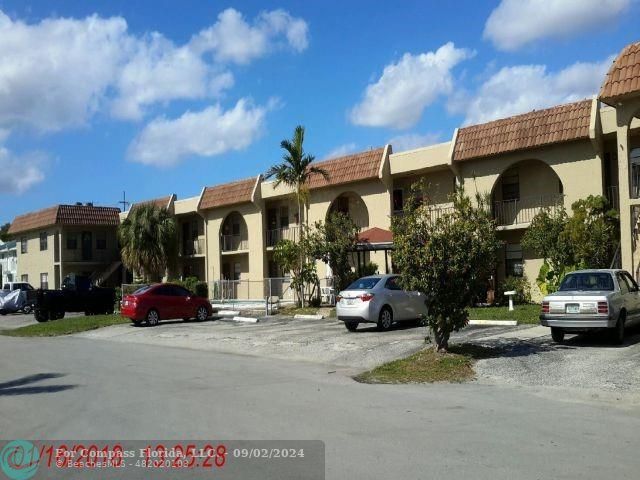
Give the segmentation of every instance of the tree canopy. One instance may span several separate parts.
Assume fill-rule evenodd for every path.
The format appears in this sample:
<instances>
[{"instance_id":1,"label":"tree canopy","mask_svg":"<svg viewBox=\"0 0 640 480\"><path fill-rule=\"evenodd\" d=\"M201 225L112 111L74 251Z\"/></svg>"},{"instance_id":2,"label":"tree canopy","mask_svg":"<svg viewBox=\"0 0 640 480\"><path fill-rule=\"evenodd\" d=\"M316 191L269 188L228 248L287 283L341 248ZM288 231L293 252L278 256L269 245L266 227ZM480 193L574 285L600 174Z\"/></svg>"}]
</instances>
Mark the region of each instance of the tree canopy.
<instances>
[{"instance_id":1,"label":"tree canopy","mask_svg":"<svg viewBox=\"0 0 640 480\"><path fill-rule=\"evenodd\" d=\"M123 264L129 269L142 276L145 281L159 281L172 265L177 255L177 228L174 218L166 209L157 207L152 204L141 204L130 211L128 217L123 221L118 230L118 236L121 246L121 253Z\"/></svg>"},{"instance_id":2,"label":"tree canopy","mask_svg":"<svg viewBox=\"0 0 640 480\"><path fill-rule=\"evenodd\" d=\"M404 289L424 292L427 296L428 310L427 323L432 332L436 351L447 351L450 334L466 326L468 322L467 308L472 302L479 289L486 285L496 266L498 252L502 245L496 235L495 223L488 207L488 198L476 194L475 202L461 189L457 189L452 196L453 210L439 211L437 207L417 201L420 197L429 198L421 192L425 187L419 184L413 186L411 196L403 215L392 218L392 227L395 249L393 254L394 266L401 274L401 283Z\"/></svg>"}]
</instances>

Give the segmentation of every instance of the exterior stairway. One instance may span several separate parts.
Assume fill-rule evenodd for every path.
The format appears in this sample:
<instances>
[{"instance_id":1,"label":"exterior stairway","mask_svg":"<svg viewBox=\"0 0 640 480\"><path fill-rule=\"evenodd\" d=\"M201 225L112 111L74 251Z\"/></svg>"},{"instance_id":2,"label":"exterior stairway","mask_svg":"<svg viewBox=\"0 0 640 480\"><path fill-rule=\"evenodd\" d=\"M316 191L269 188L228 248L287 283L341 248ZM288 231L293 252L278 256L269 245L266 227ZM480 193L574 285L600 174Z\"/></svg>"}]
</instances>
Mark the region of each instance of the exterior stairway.
<instances>
[{"instance_id":1,"label":"exterior stairway","mask_svg":"<svg viewBox=\"0 0 640 480\"><path fill-rule=\"evenodd\" d=\"M122 264L121 260L117 260L110 264L108 268L102 271L96 271L91 277L92 283L97 286L99 286L109 279L118 269Z\"/></svg>"}]
</instances>

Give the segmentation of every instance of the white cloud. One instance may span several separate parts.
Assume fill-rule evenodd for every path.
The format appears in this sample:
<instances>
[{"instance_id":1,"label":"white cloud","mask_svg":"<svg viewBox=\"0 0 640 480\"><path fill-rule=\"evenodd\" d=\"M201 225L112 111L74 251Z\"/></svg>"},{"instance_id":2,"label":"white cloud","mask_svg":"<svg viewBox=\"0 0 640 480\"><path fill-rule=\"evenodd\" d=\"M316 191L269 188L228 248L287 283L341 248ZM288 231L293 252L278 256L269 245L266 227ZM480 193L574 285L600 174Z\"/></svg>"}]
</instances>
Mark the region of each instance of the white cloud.
<instances>
[{"instance_id":1,"label":"white cloud","mask_svg":"<svg viewBox=\"0 0 640 480\"><path fill-rule=\"evenodd\" d=\"M493 10L486 22L484 32L484 37L490 40L498 49L510 51L516 50L524 45L542 38L553 37L565 37L582 32L600 28L602 24L616 19L628 8L632 0L502 0L497 8Z\"/></svg>"},{"instance_id":2,"label":"white cloud","mask_svg":"<svg viewBox=\"0 0 640 480\"><path fill-rule=\"evenodd\" d=\"M502 68L482 84L475 95L465 94L453 99L449 106L452 112L465 114L465 124L475 124L564 103L580 100L596 94L612 61L612 56L601 62L589 63L575 63L557 72L548 72L546 65L522 65Z\"/></svg>"},{"instance_id":3,"label":"white cloud","mask_svg":"<svg viewBox=\"0 0 640 480\"><path fill-rule=\"evenodd\" d=\"M160 117L153 119L132 142L128 150L128 158L133 161L149 165L165 167L177 164L188 156L215 156L229 151L245 149L261 134L264 124L264 118L267 111L267 107L253 106L248 99L240 99L233 108L225 111L217 104L198 112L187 112L175 119Z\"/></svg>"},{"instance_id":4,"label":"white cloud","mask_svg":"<svg viewBox=\"0 0 640 480\"><path fill-rule=\"evenodd\" d=\"M66 18L48 18L32 24L12 19L0 10L0 129L12 130L19 127L26 127L42 132L53 132L86 124L96 112L106 110L119 119L141 119L148 106L180 99L189 100L217 97L234 84L233 74L217 60L244 63L269 53L284 43L297 52L304 50L308 43L308 28L306 22L282 10L262 12L250 26L236 10L229 9L222 12L214 24L198 33L185 45L177 45L159 32L137 35L129 33L126 19L119 17L104 18L94 15L82 19Z\"/></svg>"},{"instance_id":5,"label":"white cloud","mask_svg":"<svg viewBox=\"0 0 640 480\"><path fill-rule=\"evenodd\" d=\"M187 47L177 47L162 35L155 33L141 41L134 42L132 55L119 74L115 84L119 94L112 104L112 113L116 118L137 119L143 117L143 107L159 102L167 102L173 99L194 99L218 96L222 91L231 87L234 81L232 73L225 71L218 71Z\"/></svg>"},{"instance_id":6,"label":"white cloud","mask_svg":"<svg viewBox=\"0 0 640 480\"><path fill-rule=\"evenodd\" d=\"M200 53L212 52L218 61L245 64L283 45L282 36L286 38L285 44L299 53L308 47L308 24L302 19L291 16L288 12L280 9L259 14L251 26L246 20L241 13L232 8L228 8L219 14L215 24L195 35L191 42L191 48Z\"/></svg>"},{"instance_id":7,"label":"white cloud","mask_svg":"<svg viewBox=\"0 0 640 480\"><path fill-rule=\"evenodd\" d=\"M98 110L102 103L107 89L113 82L123 58L123 45L126 40L126 21L117 17L104 19L94 15L81 20L67 19L46 19L37 24L29 25L19 21L13 21L0 10L0 116L0 128L10 129L25 126L41 131L55 131L84 124L90 116Z\"/></svg>"},{"instance_id":8,"label":"white cloud","mask_svg":"<svg viewBox=\"0 0 640 480\"><path fill-rule=\"evenodd\" d=\"M352 122L357 125L381 127L408 128L418 122L425 108L440 96L451 92L453 84L451 71L457 64L473 55L469 50L456 48L450 41L436 51L414 55L407 53L397 62L386 66L378 81L367 86L363 100L352 109L350 116Z\"/></svg>"},{"instance_id":9,"label":"white cloud","mask_svg":"<svg viewBox=\"0 0 640 480\"><path fill-rule=\"evenodd\" d=\"M2 146L16 130L40 133L50 133L88 125L95 115L105 113L117 119L141 120L152 106L178 100L215 99L233 86L235 78L225 62L245 63L284 47L299 53L308 46L308 27L306 22L280 9L259 13L250 26L236 10L228 9L221 13L214 24L197 33L185 44L176 44L161 33L153 32L139 35L129 32L126 20L120 16L105 18L95 14L82 19L53 17L33 23L12 19L0 9L0 168L10 170L20 164L20 176L0 179L0 191L21 192L45 178L32 154L16 156ZM147 125L131 146L130 153L139 162L154 164L171 164L188 155L211 155L231 149L243 148L253 140L262 126L265 111L277 107L280 100L274 99L265 107L253 107L242 99L232 110L224 111L217 105L196 113L188 112L174 121L158 117Z\"/></svg>"},{"instance_id":10,"label":"white cloud","mask_svg":"<svg viewBox=\"0 0 640 480\"><path fill-rule=\"evenodd\" d=\"M41 167L46 160L46 155L41 152L32 152L22 155L15 155L6 148L0 145L0 171L3 173L0 176L0 193L5 194L20 194L44 180L44 174Z\"/></svg>"},{"instance_id":11,"label":"white cloud","mask_svg":"<svg viewBox=\"0 0 640 480\"><path fill-rule=\"evenodd\" d=\"M347 155L356 151L357 147L356 143L351 142L351 143L342 144L334 148L326 154L324 158L327 159L335 158Z\"/></svg>"},{"instance_id":12,"label":"white cloud","mask_svg":"<svg viewBox=\"0 0 640 480\"><path fill-rule=\"evenodd\" d=\"M421 134L414 133L410 134L400 135L392 138L387 142L391 144L394 152L410 150L435 144L441 140L441 134L430 132L429 133Z\"/></svg>"}]
</instances>

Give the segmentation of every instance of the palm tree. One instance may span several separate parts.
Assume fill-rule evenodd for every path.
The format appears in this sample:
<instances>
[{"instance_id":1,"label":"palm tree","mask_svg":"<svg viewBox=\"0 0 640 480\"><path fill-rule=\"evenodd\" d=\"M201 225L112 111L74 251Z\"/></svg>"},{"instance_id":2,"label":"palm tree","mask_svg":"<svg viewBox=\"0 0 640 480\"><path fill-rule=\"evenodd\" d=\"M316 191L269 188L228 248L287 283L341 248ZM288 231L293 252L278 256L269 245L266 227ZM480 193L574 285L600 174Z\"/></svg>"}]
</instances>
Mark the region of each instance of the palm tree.
<instances>
[{"instance_id":1,"label":"palm tree","mask_svg":"<svg viewBox=\"0 0 640 480\"><path fill-rule=\"evenodd\" d=\"M320 174L326 179L330 178L328 172L320 167L311 166L311 163L315 160L314 156L304 152L303 144L304 140L305 130L304 126L298 125L295 129L293 138L290 140L286 139L281 141L281 147L284 151L282 163L272 166L265 175L266 178L274 177L276 187L282 184L294 188L298 209L299 224L302 225L302 207L308 203L308 189L305 185L313 174ZM305 223L309 222L305 215Z\"/></svg>"},{"instance_id":2,"label":"palm tree","mask_svg":"<svg viewBox=\"0 0 640 480\"><path fill-rule=\"evenodd\" d=\"M286 139L281 141L281 147L284 151L282 163L273 166L266 172L265 177L268 178L274 177L276 187L282 184L294 188L298 210L298 220L300 231L300 241L304 240L304 230L302 222L302 214L303 206L308 206L308 197L309 193L306 185L311 176L315 174L321 175L326 179L330 178L328 172L322 168L311 165L315 157L305 152L303 146L305 131L304 126L298 125L295 129L293 137L291 140ZM301 268L305 260L302 254L300 260ZM304 305L304 293L302 292L301 299L303 307ZM305 224L308 224L308 215L305 215Z\"/></svg>"},{"instance_id":3,"label":"palm tree","mask_svg":"<svg viewBox=\"0 0 640 480\"><path fill-rule=\"evenodd\" d=\"M167 270L173 263L177 254L177 229L175 220L166 208L159 208L152 204L142 204L131 209L128 216L120 225L118 231L118 236L121 247L121 255L123 263L128 269L142 275L145 281L160 280Z\"/></svg>"}]
</instances>

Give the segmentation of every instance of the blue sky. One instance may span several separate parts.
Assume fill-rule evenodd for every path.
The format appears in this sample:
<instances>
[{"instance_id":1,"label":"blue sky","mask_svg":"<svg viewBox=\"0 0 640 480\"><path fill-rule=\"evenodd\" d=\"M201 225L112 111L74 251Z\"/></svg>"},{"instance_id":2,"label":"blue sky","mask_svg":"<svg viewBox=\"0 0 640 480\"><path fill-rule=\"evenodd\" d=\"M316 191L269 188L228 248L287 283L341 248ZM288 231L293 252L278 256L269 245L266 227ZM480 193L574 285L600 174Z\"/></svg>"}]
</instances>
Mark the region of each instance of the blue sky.
<instances>
[{"instance_id":1,"label":"blue sky","mask_svg":"<svg viewBox=\"0 0 640 480\"><path fill-rule=\"evenodd\" d=\"M297 123L307 128L306 148L319 159L392 143L396 151L448 140L456 127L588 97L596 92L613 57L625 45L637 40L638 0L510 0L477 2L265 1L228 2L206 1L0 1L0 224L16 215L55 204L92 201L102 205L116 205L125 190L129 200L142 200L176 192L179 199L199 194L202 187L259 174L280 159L279 140L289 137Z\"/></svg>"}]
</instances>

